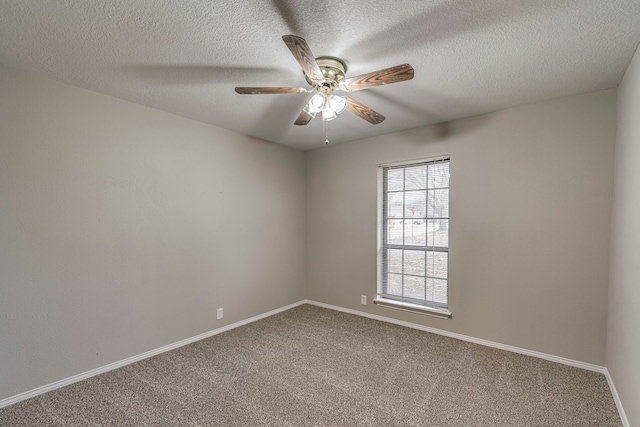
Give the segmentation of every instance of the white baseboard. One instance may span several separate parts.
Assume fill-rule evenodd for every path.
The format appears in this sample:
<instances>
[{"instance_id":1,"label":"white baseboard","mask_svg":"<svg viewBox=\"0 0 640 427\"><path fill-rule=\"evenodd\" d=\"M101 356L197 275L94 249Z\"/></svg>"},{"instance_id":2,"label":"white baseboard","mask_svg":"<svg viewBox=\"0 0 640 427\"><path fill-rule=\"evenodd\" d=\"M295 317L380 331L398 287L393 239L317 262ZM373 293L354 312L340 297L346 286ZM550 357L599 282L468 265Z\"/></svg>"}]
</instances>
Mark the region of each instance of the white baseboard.
<instances>
[{"instance_id":1,"label":"white baseboard","mask_svg":"<svg viewBox=\"0 0 640 427\"><path fill-rule=\"evenodd\" d=\"M180 347L256 321L290 309L306 303L306 299L298 302L219 328L149 351L97 368L21 393L4 399L0 401L0 409L13 404L68 385L136 362Z\"/></svg>"},{"instance_id":2,"label":"white baseboard","mask_svg":"<svg viewBox=\"0 0 640 427\"><path fill-rule=\"evenodd\" d=\"M631 427L630 422L629 422L616 389L615 385L611 376L607 368L605 366L605 376L609 385L611 391L617 408L624 427Z\"/></svg>"},{"instance_id":3,"label":"white baseboard","mask_svg":"<svg viewBox=\"0 0 640 427\"><path fill-rule=\"evenodd\" d=\"M447 331L422 325L364 312L310 300L306 300L308 304L314 305L325 308L365 317L381 321L395 324L432 333L466 341L486 346L534 357L571 366L605 374L605 367L574 360L544 353L486 340Z\"/></svg>"}]
</instances>

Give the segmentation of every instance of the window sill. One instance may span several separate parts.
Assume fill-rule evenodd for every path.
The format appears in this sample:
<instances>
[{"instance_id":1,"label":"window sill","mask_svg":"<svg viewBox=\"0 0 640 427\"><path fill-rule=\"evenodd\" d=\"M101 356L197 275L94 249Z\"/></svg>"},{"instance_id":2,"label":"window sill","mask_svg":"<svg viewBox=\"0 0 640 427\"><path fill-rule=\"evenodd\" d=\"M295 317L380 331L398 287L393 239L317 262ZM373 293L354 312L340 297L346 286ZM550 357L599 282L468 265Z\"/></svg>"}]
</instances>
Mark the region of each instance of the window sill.
<instances>
[{"instance_id":1,"label":"window sill","mask_svg":"<svg viewBox=\"0 0 640 427\"><path fill-rule=\"evenodd\" d=\"M452 313L445 309L440 309L422 306L420 305L383 298L377 298L373 300L374 304L389 308L420 314L432 316L447 319L452 319Z\"/></svg>"}]
</instances>

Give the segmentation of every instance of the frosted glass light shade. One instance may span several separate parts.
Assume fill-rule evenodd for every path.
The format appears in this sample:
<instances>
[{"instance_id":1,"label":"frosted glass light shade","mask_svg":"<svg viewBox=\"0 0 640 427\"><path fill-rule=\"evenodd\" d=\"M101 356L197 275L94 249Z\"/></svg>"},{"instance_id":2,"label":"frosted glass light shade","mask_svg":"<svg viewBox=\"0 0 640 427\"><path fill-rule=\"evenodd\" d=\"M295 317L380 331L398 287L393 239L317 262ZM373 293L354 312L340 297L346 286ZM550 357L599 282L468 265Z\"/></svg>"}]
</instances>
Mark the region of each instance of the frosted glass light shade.
<instances>
[{"instance_id":1,"label":"frosted glass light shade","mask_svg":"<svg viewBox=\"0 0 640 427\"><path fill-rule=\"evenodd\" d=\"M328 103L326 104L322 111L322 120L325 121L329 121L335 119L337 116L336 112L330 107Z\"/></svg>"},{"instance_id":2,"label":"frosted glass light shade","mask_svg":"<svg viewBox=\"0 0 640 427\"><path fill-rule=\"evenodd\" d=\"M322 111L325 103L324 95L318 92L312 96L308 103L307 110L308 113L314 115L319 112Z\"/></svg>"},{"instance_id":3,"label":"frosted glass light shade","mask_svg":"<svg viewBox=\"0 0 640 427\"><path fill-rule=\"evenodd\" d=\"M328 100L328 105L336 114L340 114L344 111L346 104L346 99L343 97L335 95L331 95Z\"/></svg>"}]
</instances>

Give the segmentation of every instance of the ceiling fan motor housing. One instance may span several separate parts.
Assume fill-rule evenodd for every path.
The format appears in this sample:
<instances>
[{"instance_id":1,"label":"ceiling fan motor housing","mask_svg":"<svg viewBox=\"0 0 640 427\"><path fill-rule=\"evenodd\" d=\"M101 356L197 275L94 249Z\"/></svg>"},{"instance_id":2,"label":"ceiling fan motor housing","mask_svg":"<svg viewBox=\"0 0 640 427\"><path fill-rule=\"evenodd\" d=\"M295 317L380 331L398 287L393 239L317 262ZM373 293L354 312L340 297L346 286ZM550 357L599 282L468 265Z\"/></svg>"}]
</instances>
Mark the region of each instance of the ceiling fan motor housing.
<instances>
[{"instance_id":1,"label":"ceiling fan motor housing","mask_svg":"<svg viewBox=\"0 0 640 427\"><path fill-rule=\"evenodd\" d=\"M340 88L341 84L344 82L347 69L345 62L335 57L322 56L315 59L323 75L324 80L320 82L313 82L305 73L305 78L310 85L320 92L329 93Z\"/></svg>"}]
</instances>

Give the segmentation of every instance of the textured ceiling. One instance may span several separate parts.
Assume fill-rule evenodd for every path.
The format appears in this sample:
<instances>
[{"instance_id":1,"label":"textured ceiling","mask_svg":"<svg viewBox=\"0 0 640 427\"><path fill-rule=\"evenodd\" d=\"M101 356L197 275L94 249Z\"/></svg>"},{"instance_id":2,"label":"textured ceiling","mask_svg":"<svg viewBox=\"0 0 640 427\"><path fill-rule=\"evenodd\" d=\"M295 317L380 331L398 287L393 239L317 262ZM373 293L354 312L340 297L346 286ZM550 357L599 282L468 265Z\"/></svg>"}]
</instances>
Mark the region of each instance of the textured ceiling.
<instances>
[{"instance_id":1,"label":"textured ceiling","mask_svg":"<svg viewBox=\"0 0 640 427\"><path fill-rule=\"evenodd\" d=\"M58 0L0 0L0 64L45 74L53 79L300 149L320 148L324 143L322 123L318 118L305 127L292 125L310 95L237 95L234 86L307 86L301 69L280 37L288 33L304 37L315 55L340 56L348 65L347 77L409 62L415 69L414 80L352 93L352 97L388 117L383 123L375 126L347 112L328 124L332 144L499 110L514 106L617 86L640 39L640 0L457 0L369 1L342 0L306 2L287 0L224 2L217 0Z\"/></svg>"}]
</instances>

